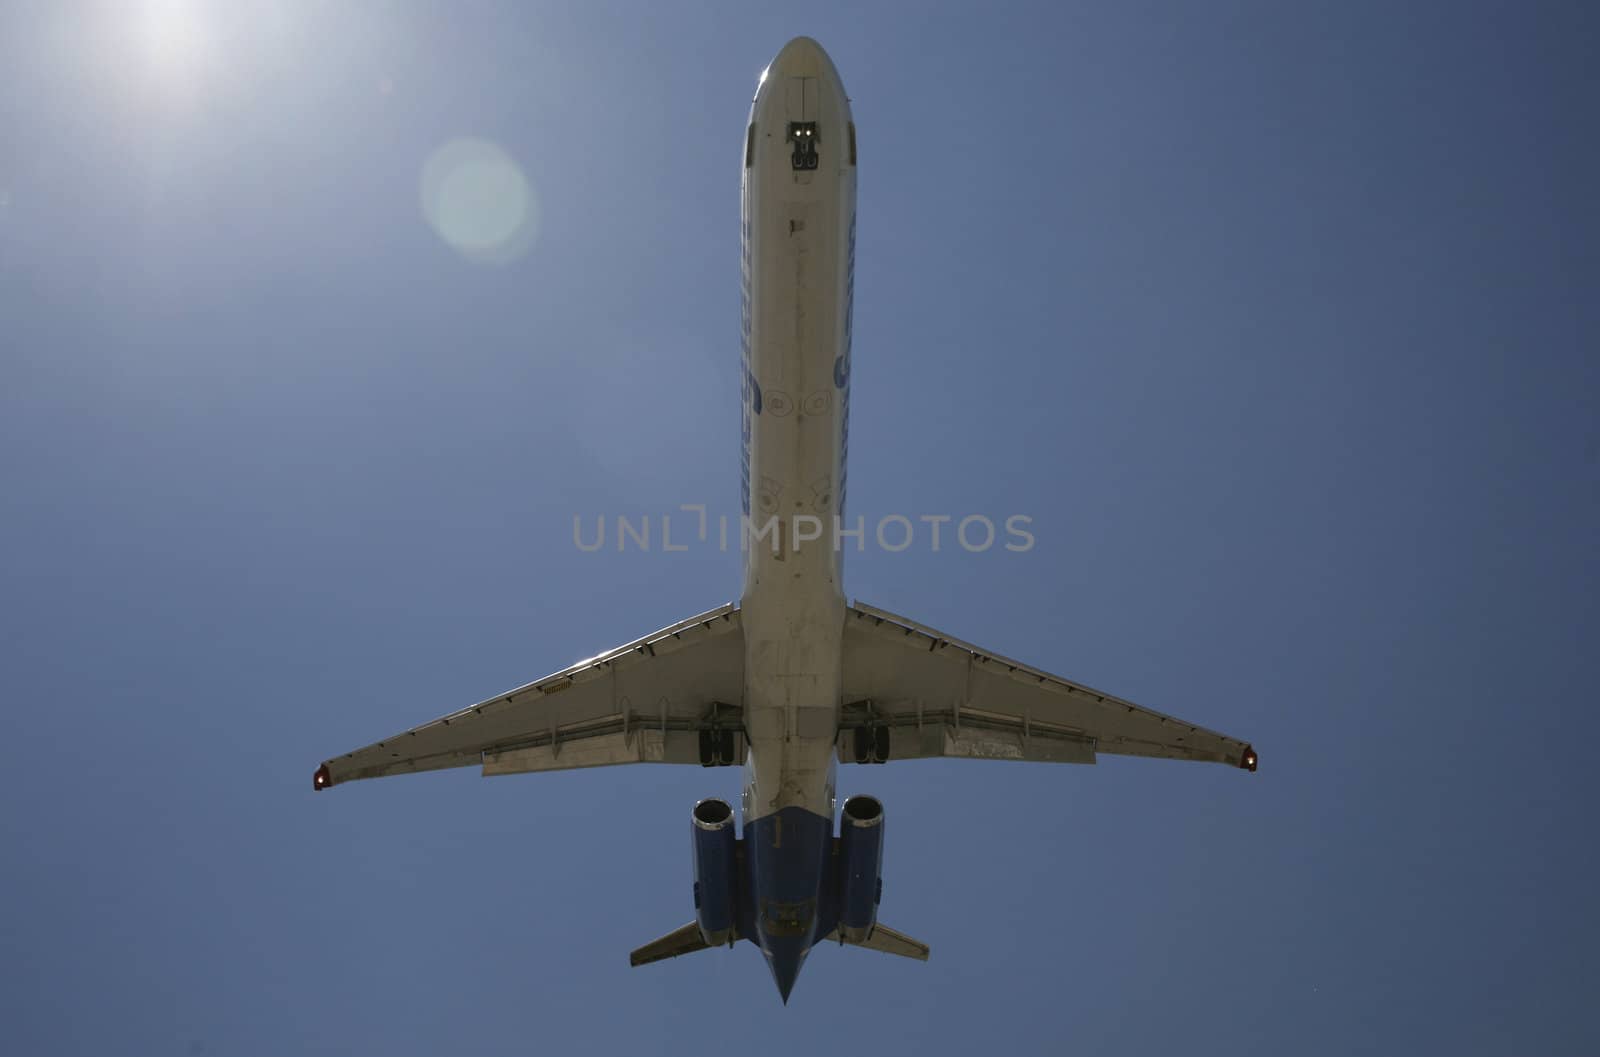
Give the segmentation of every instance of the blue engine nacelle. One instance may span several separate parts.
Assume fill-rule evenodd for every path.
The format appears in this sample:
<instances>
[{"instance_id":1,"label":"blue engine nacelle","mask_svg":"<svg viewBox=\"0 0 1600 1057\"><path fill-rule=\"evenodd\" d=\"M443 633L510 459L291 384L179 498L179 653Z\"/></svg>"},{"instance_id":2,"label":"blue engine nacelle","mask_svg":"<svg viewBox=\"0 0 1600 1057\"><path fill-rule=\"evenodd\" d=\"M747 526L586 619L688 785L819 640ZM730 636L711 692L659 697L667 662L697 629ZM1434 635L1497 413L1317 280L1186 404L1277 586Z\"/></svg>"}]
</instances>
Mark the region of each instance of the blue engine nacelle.
<instances>
[{"instance_id":1,"label":"blue engine nacelle","mask_svg":"<svg viewBox=\"0 0 1600 1057\"><path fill-rule=\"evenodd\" d=\"M706 942L712 945L731 944L735 938L737 917L737 844L732 806L723 799L709 798L697 802L692 813L692 844L695 872L694 895L697 923Z\"/></svg>"},{"instance_id":2,"label":"blue engine nacelle","mask_svg":"<svg viewBox=\"0 0 1600 1057\"><path fill-rule=\"evenodd\" d=\"M861 942L870 935L875 925L878 904L881 897L881 868L884 826L882 805L875 797L860 795L848 798L843 805L841 822L839 930L843 941Z\"/></svg>"}]
</instances>

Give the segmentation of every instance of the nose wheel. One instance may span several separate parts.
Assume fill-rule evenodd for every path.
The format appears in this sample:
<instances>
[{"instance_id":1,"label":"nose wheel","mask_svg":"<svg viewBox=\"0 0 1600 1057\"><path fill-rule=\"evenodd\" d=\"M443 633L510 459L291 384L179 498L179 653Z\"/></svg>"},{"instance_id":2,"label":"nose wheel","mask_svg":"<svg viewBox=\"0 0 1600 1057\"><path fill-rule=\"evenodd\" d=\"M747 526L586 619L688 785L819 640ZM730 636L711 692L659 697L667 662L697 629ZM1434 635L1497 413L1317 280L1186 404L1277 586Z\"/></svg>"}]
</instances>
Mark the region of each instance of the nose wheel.
<instances>
[{"instance_id":1,"label":"nose wheel","mask_svg":"<svg viewBox=\"0 0 1600 1057\"><path fill-rule=\"evenodd\" d=\"M729 766L738 762L735 755L735 731L727 728L704 730L699 731L699 753L701 765L705 767Z\"/></svg>"},{"instance_id":2,"label":"nose wheel","mask_svg":"<svg viewBox=\"0 0 1600 1057\"><path fill-rule=\"evenodd\" d=\"M887 726L875 725L856 728L853 741L854 761L859 764L882 763L887 762L890 757L890 731Z\"/></svg>"},{"instance_id":3,"label":"nose wheel","mask_svg":"<svg viewBox=\"0 0 1600 1057\"><path fill-rule=\"evenodd\" d=\"M817 137L817 126L815 122L789 122L786 140L793 145L791 154L792 168L797 171L813 171L818 168Z\"/></svg>"}]
</instances>

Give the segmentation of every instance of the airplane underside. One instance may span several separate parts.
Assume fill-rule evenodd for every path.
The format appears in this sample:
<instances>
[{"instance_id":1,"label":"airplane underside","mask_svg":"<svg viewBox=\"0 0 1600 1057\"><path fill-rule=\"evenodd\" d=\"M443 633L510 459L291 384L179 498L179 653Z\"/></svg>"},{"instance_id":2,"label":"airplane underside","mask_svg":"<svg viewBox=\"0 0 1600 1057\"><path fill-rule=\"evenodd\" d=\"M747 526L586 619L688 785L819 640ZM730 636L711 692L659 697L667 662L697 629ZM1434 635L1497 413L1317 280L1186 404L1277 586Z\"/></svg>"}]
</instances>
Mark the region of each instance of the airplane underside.
<instances>
[{"instance_id":1,"label":"airplane underside","mask_svg":"<svg viewBox=\"0 0 1600 1057\"><path fill-rule=\"evenodd\" d=\"M546 677L323 763L313 777L317 791L350 781L470 765L489 777L637 762L744 767L740 809L716 797L700 801L691 812L694 920L632 952L631 964L640 965L749 940L762 951L785 1003L808 953L818 944L839 943L926 961L930 948L876 920L882 895L884 809L873 796L851 796L835 811L836 766L934 757L1092 764L1103 754L1215 762L1255 771L1256 752L1245 743L1001 656L894 613L846 599L835 535L801 530L842 520L846 496L855 244L856 130L839 74L819 44L802 37L789 42L762 74L744 137L741 212L741 505L746 521L744 588L738 601L684 620Z\"/></svg>"}]
</instances>

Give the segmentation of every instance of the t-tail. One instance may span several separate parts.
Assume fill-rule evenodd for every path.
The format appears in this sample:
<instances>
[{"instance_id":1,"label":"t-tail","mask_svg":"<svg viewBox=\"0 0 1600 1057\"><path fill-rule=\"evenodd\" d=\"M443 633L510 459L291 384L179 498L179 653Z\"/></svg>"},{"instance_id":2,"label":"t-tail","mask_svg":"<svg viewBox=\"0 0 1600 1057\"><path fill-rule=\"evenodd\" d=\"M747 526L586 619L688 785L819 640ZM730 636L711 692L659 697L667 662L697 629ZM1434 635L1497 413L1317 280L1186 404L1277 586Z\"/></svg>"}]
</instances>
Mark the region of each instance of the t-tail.
<instances>
[{"instance_id":1,"label":"t-tail","mask_svg":"<svg viewBox=\"0 0 1600 1057\"><path fill-rule=\"evenodd\" d=\"M834 836L831 819L820 833L792 811L779 812L747 825L743 840L735 835L733 807L715 797L697 802L690 817L695 920L631 952L630 964L636 966L749 940L762 950L785 1004L807 954L817 943L831 942L927 961L929 946L876 921L882 890L884 815L881 803L871 796L855 796L844 801L839 834ZM778 898L790 894L798 882L802 899Z\"/></svg>"}]
</instances>

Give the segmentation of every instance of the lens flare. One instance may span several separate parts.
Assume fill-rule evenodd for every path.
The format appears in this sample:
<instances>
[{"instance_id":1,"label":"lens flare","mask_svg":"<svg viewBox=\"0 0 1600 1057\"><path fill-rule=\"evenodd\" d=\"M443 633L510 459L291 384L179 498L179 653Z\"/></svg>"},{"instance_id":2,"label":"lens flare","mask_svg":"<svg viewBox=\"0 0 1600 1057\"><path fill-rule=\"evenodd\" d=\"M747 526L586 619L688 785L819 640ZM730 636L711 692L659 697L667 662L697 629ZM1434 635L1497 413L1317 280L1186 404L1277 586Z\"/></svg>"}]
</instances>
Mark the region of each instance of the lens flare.
<instances>
[{"instance_id":1,"label":"lens flare","mask_svg":"<svg viewBox=\"0 0 1600 1057\"><path fill-rule=\"evenodd\" d=\"M539 209L536 195L517 162L499 145L483 139L456 139L435 150L424 164L421 182L421 201L424 217L441 239L464 257L477 263L506 264L522 256L537 236Z\"/></svg>"}]
</instances>

